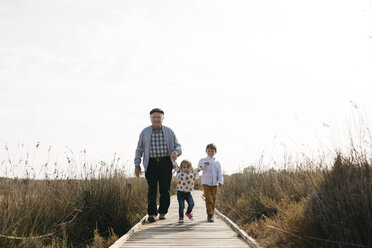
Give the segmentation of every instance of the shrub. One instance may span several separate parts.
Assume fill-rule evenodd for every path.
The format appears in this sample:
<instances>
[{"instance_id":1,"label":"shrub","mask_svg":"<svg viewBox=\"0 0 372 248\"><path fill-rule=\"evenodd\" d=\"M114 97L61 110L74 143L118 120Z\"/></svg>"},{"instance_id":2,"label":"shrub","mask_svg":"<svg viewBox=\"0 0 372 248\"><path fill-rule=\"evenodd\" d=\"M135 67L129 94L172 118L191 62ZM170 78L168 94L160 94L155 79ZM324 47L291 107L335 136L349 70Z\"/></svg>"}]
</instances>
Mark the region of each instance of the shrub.
<instances>
[{"instance_id":1,"label":"shrub","mask_svg":"<svg viewBox=\"0 0 372 248\"><path fill-rule=\"evenodd\" d=\"M324 181L319 185L311 196L305 208L303 225L304 235L310 237L315 237L312 241L311 247L350 247L359 245L368 247L372 246L372 171L371 165L366 159L361 157L357 158L353 157L345 158L338 154L332 169L328 171L324 170Z\"/></svg>"}]
</instances>

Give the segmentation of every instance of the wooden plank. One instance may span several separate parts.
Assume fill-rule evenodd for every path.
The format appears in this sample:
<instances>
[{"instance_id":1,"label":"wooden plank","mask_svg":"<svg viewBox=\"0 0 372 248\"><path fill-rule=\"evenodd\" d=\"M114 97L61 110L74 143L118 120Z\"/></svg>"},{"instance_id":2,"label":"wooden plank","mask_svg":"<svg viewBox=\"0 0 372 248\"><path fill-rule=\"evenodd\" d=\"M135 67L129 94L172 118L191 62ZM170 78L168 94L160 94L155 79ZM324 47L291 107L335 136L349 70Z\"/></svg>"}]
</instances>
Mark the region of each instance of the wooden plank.
<instances>
[{"instance_id":1,"label":"wooden plank","mask_svg":"<svg viewBox=\"0 0 372 248\"><path fill-rule=\"evenodd\" d=\"M188 245L199 245L202 243L206 243L210 245L214 243L215 239L211 238L213 239L188 239L187 242L183 239L169 240L168 244L173 243L171 244L180 245L185 245L185 243ZM164 244L164 239L154 239L138 240L134 240L130 239L124 244L150 244L159 245ZM234 238L224 239L219 241L218 244L222 244L227 245L233 243L241 244L240 243L240 241L235 239L235 236Z\"/></svg>"},{"instance_id":2,"label":"wooden plank","mask_svg":"<svg viewBox=\"0 0 372 248\"><path fill-rule=\"evenodd\" d=\"M241 244L232 244L230 243L222 245L221 244L211 245L199 245L201 244L189 246L190 245L178 245L170 244L172 245L166 244L157 245L151 244L147 245L139 244L129 244L125 243L122 247L129 248L147 247L162 248L170 248L174 247L179 248L186 248L190 247L199 248L199 247L204 248L242 248Z\"/></svg>"},{"instance_id":3,"label":"wooden plank","mask_svg":"<svg viewBox=\"0 0 372 248\"><path fill-rule=\"evenodd\" d=\"M168 214L166 216L166 220L160 220L156 219L156 222L150 223L142 220L140 225L135 230L131 232L130 237L121 238L113 245L109 248L127 248L150 247L161 248L174 247L178 248L189 247L211 248L222 247L236 248L255 247L250 245L222 219L216 215L215 222L211 223L207 222L207 217L204 200L202 198L203 192L194 190L193 195L195 206L193 211L194 217L194 221L190 221L185 215L185 223L182 224L178 223L178 202L176 197L171 197L171 203Z\"/></svg>"}]
</instances>

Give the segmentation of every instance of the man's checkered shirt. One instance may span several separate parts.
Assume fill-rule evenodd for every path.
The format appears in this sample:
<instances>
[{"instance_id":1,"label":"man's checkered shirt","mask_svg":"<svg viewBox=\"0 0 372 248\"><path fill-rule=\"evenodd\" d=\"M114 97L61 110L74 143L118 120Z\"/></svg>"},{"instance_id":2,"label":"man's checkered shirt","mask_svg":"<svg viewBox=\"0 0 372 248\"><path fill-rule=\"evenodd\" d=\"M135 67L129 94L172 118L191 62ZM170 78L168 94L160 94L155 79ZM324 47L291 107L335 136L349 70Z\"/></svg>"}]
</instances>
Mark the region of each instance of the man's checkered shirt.
<instances>
[{"instance_id":1,"label":"man's checkered shirt","mask_svg":"<svg viewBox=\"0 0 372 248\"><path fill-rule=\"evenodd\" d=\"M167 146L162 129L161 129L157 131L153 129L151 137L150 157L153 158L160 157L169 156L169 152L168 151Z\"/></svg>"}]
</instances>

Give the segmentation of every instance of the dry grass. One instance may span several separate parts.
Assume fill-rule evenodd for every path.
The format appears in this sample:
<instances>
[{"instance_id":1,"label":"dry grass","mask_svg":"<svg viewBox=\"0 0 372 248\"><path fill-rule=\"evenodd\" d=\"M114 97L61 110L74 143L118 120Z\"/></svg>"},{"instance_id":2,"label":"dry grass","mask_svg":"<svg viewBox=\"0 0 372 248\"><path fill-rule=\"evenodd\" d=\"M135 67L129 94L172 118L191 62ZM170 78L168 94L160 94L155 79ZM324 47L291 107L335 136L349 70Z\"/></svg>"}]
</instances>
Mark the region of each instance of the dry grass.
<instances>
[{"instance_id":1,"label":"dry grass","mask_svg":"<svg viewBox=\"0 0 372 248\"><path fill-rule=\"evenodd\" d=\"M346 157L339 154L335 159L333 165L328 168L321 165L315 166L311 164L298 166L294 171L282 170L273 170L262 172L248 172L225 177L225 184L218 193L218 208L238 224L264 247L372 247L372 172L371 162L367 160L365 156L358 156L354 154Z\"/></svg>"},{"instance_id":2,"label":"dry grass","mask_svg":"<svg viewBox=\"0 0 372 248\"><path fill-rule=\"evenodd\" d=\"M146 212L146 201L147 185L144 179L128 178L122 175L116 175L111 177L85 180L34 180L30 179L18 180L3 179L3 185L2 198L0 202L0 232L3 236L0 240L0 247L42 247L53 243L61 247L84 247L91 242L98 243L98 235L107 238L115 234L120 236L127 232ZM43 236L33 239L27 237Z\"/></svg>"},{"instance_id":3,"label":"dry grass","mask_svg":"<svg viewBox=\"0 0 372 248\"><path fill-rule=\"evenodd\" d=\"M20 179L0 178L0 247L107 247L127 231L146 214L147 184L145 178L128 178L120 168L124 166L119 164L119 158L115 158L109 162L98 162L90 164L83 159L76 162L73 153L66 155L67 165L58 167L70 169L66 172L57 171L57 164L50 164L48 160L43 165L43 171L39 171L38 174L45 174L46 179L40 180L35 179L36 171L33 158L28 153L16 159L10 155L7 147L5 147L8 154L7 162L2 162L2 170L7 166L6 171L11 175L15 175L20 171L25 172L26 178ZM39 142L35 148L34 155L39 147ZM52 175L45 173L52 170ZM17 154L23 154L19 150Z\"/></svg>"},{"instance_id":4,"label":"dry grass","mask_svg":"<svg viewBox=\"0 0 372 248\"><path fill-rule=\"evenodd\" d=\"M0 178L0 247L28 247L32 248L49 247L63 248L72 247L108 247L116 241L118 237L123 235L147 213L147 181L143 178L129 178L123 170L125 164L119 164L120 159L115 156L112 161L87 163L84 150L76 160L73 152L66 154L66 165L49 164L49 157L40 170L35 169L34 160L28 153L15 159L16 156L11 156L8 147L4 146L9 158L2 162L2 171L6 170L13 179L8 177ZM26 178L21 179L13 178L22 170ZM35 179L38 174L45 175L45 179L39 180ZM175 182L171 188L171 193L175 195ZM68 168L68 171L60 171L56 168ZM33 154L40 148L38 143ZM20 150L15 154L23 154Z\"/></svg>"},{"instance_id":5,"label":"dry grass","mask_svg":"<svg viewBox=\"0 0 372 248\"><path fill-rule=\"evenodd\" d=\"M321 164L317 166L312 163L298 165L294 171L286 170L250 171L225 177L225 183L218 193L218 209L232 219L264 247L368 247L372 245L372 177L371 162L364 156L354 154L349 156L338 155L335 159L333 165L328 167ZM1 178L0 183L1 194L0 201L0 247L107 247L146 214L147 185L144 178L129 178L117 170L109 170L97 178L44 180ZM174 185L171 193L175 193Z\"/></svg>"}]
</instances>

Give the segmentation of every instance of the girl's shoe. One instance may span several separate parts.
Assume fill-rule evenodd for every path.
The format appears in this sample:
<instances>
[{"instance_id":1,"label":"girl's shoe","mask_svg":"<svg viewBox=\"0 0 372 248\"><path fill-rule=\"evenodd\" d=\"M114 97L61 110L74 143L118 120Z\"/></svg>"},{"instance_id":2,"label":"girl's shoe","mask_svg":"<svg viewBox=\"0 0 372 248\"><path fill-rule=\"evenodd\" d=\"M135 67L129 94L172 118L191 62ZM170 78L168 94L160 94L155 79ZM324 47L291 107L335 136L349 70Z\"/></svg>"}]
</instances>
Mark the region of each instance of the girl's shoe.
<instances>
[{"instance_id":1,"label":"girl's shoe","mask_svg":"<svg viewBox=\"0 0 372 248\"><path fill-rule=\"evenodd\" d=\"M194 219L193 218L193 214L191 213L188 214L187 212L186 215L189 219L189 220L193 221Z\"/></svg>"},{"instance_id":2,"label":"girl's shoe","mask_svg":"<svg viewBox=\"0 0 372 248\"><path fill-rule=\"evenodd\" d=\"M179 217L179 223L184 223L184 218L183 217Z\"/></svg>"}]
</instances>

